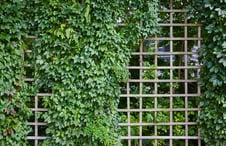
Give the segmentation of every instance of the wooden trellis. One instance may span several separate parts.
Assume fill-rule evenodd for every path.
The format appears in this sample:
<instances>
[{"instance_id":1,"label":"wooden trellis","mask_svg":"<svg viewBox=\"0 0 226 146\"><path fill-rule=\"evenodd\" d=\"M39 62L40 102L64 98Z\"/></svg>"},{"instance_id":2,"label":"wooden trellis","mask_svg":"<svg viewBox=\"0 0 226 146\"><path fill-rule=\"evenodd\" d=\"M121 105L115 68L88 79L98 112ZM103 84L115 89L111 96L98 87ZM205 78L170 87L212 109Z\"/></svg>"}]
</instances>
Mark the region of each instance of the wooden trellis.
<instances>
[{"instance_id":1,"label":"wooden trellis","mask_svg":"<svg viewBox=\"0 0 226 146\"><path fill-rule=\"evenodd\" d=\"M173 0L169 0L169 6L165 9L160 11L160 17L165 18L160 24L165 33L158 36L141 41L139 49L131 54L133 63L127 66L131 73L131 76L128 82L122 86L122 91L119 109L118 108L119 113L125 117L118 125L125 131L121 138L124 145L132 146L159 145L166 145L173 146L177 143L187 146L193 145L197 146L201 146L200 134L197 125L196 119L199 115L200 108L199 110L198 104L194 104L198 99L201 93L200 88L197 83L198 73L200 67L197 61L197 50L201 45L201 25L196 23L192 23L187 20L186 17L187 10L183 8L183 4L181 4L181 8L175 7ZM37 146L40 141L46 139L45 130L46 124L43 119L39 119L39 113L46 112L48 109L43 108L41 104L43 96L51 96L51 93L40 93L35 96L31 96L31 108L33 112L33 116L28 123L32 128L32 131L28 137L30 144ZM156 120L160 114L170 117L168 120ZM25 81L29 82L33 82L32 77L25 77ZM27 50L24 55L28 57L32 50ZM174 119L178 115L182 116L181 120ZM177 105L178 98L182 101L181 105ZM23 70L30 69L30 66L25 66ZM179 127L180 132L174 132ZM162 132L162 127L164 127L165 132ZM150 72L151 76L145 76ZM147 115L149 115L149 120L147 120ZM151 105L147 106L148 101ZM136 73L138 75L132 75ZM164 107L162 106L164 101ZM135 116L137 119L133 119Z\"/></svg>"},{"instance_id":2,"label":"wooden trellis","mask_svg":"<svg viewBox=\"0 0 226 146\"><path fill-rule=\"evenodd\" d=\"M132 59L137 59L137 64L132 66L127 66L131 73L137 72L138 77L131 77L128 82L124 87L124 92L121 96L121 101L126 102L126 105L118 110L121 114L126 115L126 119L119 124L122 128L127 129L127 133L120 138L124 141L128 141L125 143L129 146L140 145L138 146L147 145L161 145L162 141L166 145L173 146L178 144L187 146L190 145L201 146L200 134L197 127L196 118L190 117L191 113L196 117L199 115L199 109L198 104L191 106L190 100L198 100L200 93L200 88L197 83L198 71L200 67L197 58L197 51L201 44L201 24L189 23L186 17L187 9L182 9L174 8L174 4L172 0L169 3L169 8L165 10L161 10L160 15L165 18L165 21L159 23L163 30L167 30L165 34L147 39L141 42L139 50L132 53ZM169 115L169 119L166 121L154 121L158 117L159 113L165 113ZM169 102L168 107L160 107L161 101L162 99ZM151 108L144 106L146 101L152 101L153 107ZM175 107L178 98L180 98L183 102L182 106ZM175 128L179 126L184 133L179 134L175 132ZM147 41L152 46L151 51L144 47ZM150 78L145 77L145 73L149 72L153 72L154 75ZM184 117L180 120L175 120L176 114L179 113ZM176 92L174 85L180 84L182 89ZM147 121L146 117L149 113L152 114L152 120ZM160 126L164 126L166 131L162 135ZM166 84L170 85L168 90L161 88ZM149 92L144 92L145 88L154 88ZM165 76L161 77L161 73L168 73L168 77ZM131 105L132 102L134 104L135 99L137 106ZM192 129L196 129L195 133L190 132ZM151 62L151 65L146 63L144 62ZM134 86L138 88L135 92ZM181 47L177 49L179 43ZM137 120L133 119L136 116ZM149 57L152 61L148 60ZM176 31L181 33L175 33ZM137 130L138 132L133 132Z\"/></svg>"}]
</instances>

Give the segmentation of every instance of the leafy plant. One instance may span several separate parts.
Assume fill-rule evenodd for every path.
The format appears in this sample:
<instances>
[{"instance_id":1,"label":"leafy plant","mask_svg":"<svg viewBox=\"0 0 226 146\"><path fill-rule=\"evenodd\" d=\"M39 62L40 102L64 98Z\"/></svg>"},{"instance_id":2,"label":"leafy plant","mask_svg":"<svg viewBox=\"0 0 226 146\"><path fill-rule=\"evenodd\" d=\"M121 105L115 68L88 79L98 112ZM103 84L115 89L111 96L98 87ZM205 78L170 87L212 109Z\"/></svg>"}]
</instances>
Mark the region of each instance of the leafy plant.
<instances>
[{"instance_id":1,"label":"leafy plant","mask_svg":"<svg viewBox=\"0 0 226 146\"><path fill-rule=\"evenodd\" d=\"M52 92L53 96L44 98L44 106L49 109L47 113L43 115L47 125L47 133L50 137L42 143L45 145L104 145L109 146L116 145L120 145L117 125L118 119L116 110L119 100L119 83L127 80L128 76L128 72L126 66L129 60L130 50L138 44L138 39L151 35L157 32L157 15L156 10L157 0L151 0L147 1L141 0L136 1L124 0L126 1L117 0L113 2L108 0L102 1L93 1L87 0L84 2L74 1L50 0L48 1L36 0L35 3L30 3L30 7L33 7L35 21L30 24L30 29L35 31L38 38L34 44L34 49L36 64L36 75L37 83L40 92ZM118 24L119 18L123 26Z\"/></svg>"},{"instance_id":2,"label":"leafy plant","mask_svg":"<svg viewBox=\"0 0 226 146\"><path fill-rule=\"evenodd\" d=\"M226 1L221 0L216 2L212 0L206 1L194 1L190 9L190 17L197 18L203 25L202 33L203 39L202 44L202 48L199 53L202 66L200 73L200 84L202 87L202 94L200 103L201 109L199 120L199 124L201 131L201 135L207 145L211 146L216 145L222 146L226 144L226 89L226 73L225 69L226 65L226 47L225 43L226 37L226 10Z\"/></svg>"},{"instance_id":3,"label":"leafy plant","mask_svg":"<svg viewBox=\"0 0 226 146\"><path fill-rule=\"evenodd\" d=\"M30 130L26 123L31 113L26 104L29 99L27 96L29 92L29 88L27 84L23 80L23 46L24 42L22 40L25 36L25 23L22 10L24 6L22 2L14 0L8 1L4 0L0 2L0 39L0 94L0 145L25 145L26 143L27 135Z\"/></svg>"}]
</instances>

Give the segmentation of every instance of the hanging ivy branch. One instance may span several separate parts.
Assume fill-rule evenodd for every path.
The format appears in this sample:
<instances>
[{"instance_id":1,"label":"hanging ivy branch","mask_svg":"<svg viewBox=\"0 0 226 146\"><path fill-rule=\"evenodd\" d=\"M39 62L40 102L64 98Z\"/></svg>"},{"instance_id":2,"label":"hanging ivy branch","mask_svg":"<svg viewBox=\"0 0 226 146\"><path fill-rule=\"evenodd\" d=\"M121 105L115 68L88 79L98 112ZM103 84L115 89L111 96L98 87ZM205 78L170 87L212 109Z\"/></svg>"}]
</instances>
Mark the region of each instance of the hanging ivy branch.
<instances>
[{"instance_id":1,"label":"hanging ivy branch","mask_svg":"<svg viewBox=\"0 0 226 146\"><path fill-rule=\"evenodd\" d=\"M202 89L202 93L200 104L201 108L201 112L199 118L199 123L201 132L201 136L204 140L207 146L219 145L220 146L226 145L226 68L226 34L226 2L224 1L217 2L212 0L208 1L194 1L194 2L190 10L191 12L191 17L196 17L203 24L203 28L202 37L203 35L202 47L200 51L200 59L202 66L200 73L201 78L200 82Z\"/></svg>"},{"instance_id":2,"label":"hanging ivy branch","mask_svg":"<svg viewBox=\"0 0 226 146\"><path fill-rule=\"evenodd\" d=\"M157 0L139 0L135 1L125 0L126 1L116 0L113 2L109 0L101 1L95 1L85 0L84 3L72 1L52 0L47 1L39 0L34 4L35 20L38 37L35 47L36 65L36 77L40 90L47 92L50 88L54 94L50 97L44 98L44 106L50 110L43 116L47 123L47 133L50 137L43 142L43 145L90 145L95 146L104 145L109 146L116 145L120 145L117 125L118 117L116 112L120 94L119 83L123 81L127 81L128 73L126 66L129 60L131 47L136 47L140 39L144 37L154 35L157 31ZM118 27L118 21L119 17L126 25L122 27ZM125 18L128 9L132 12Z\"/></svg>"},{"instance_id":3,"label":"hanging ivy branch","mask_svg":"<svg viewBox=\"0 0 226 146\"><path fill-rule=\"evenodd\" d=\"M4 0L0 2L0 49L0 103L0 145L25 145L26 143L27 135L30 130L27 125L27 121L31 113L27 106L26 106L28 87L23 81L22 78L23 73L22 70L23 62L22 58L23 54L23 43L22 39L25 35L25 23L23 17L23 13L21 10L23 7L23 3L18 1L10 0Z\"/></svg>"}]
</instances>

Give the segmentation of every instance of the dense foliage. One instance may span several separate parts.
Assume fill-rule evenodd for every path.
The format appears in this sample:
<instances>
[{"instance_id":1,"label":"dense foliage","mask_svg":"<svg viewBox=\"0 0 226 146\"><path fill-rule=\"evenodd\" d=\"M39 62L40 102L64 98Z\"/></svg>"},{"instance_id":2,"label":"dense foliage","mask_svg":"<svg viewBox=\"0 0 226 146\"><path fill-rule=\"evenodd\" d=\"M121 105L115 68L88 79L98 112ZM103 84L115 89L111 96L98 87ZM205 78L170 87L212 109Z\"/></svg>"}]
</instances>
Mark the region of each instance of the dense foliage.
<instances>
[{"instance_id":1,"label":"dense foliage","mask_svg":"<svg viewBox=\"0 0 226 146\"><path fill-rule=\"evenodd\" d=\"M119 82L126 81L128 76L126 66L129 60L130 50L138 44L138 39L151 35L156 33L157 19L157 1L153 0L139 0L135 1L125 0L126 1L117 0L113 2L109 0L101 1L94 1L86 0L85 3L72 1L50 0L51 1L36 0L35 3L30 3L28 7L33 8L35 21L30 26L30 30L35 30L38 38L36 41L34 50L36 62L36 73L37 83L40 92L52 92L53 96L44 98L44 106L50 110L43 116L47 124L47 133L49 138L43 142L43 145L105 145L109 146L116 145L120 145L117 132L118 130L117 123L118 119L116 111L119 100ZM123 24L121 26L117 25L119 21Z\"/></svg>"},{"instance_id":2,"label":"dense foliage","mask_svg":"<svg viewBox=\"0 0 226 146\"><path fill-rule=\"evenodd\" d=\"M44 98L44 106L50 109L43 116L47 123L47 133L49 137L42 145L120 145L117 125L118 117L116 110L119 100L119 82L127 81L128 73L125 67L129 60L130 50L137 51L139 39L156 34L157 18L157 0L117 0L113 2L109 0L93 0L77 1L50 0L46 1L40 0L31 1L21 0L0 0L0 74L0 145L21 145L26 144L26 139L29 129L26 125L30 112L26 106L28 87L22 80L23 70L23 54L25 33L38 35L34 47L34 57L36 68L37 89L41 92L52 92L53 96ZM207 145L225 145L226 109L226 72L225 68L226 64L226 34L226 23L225 1L216 2L212 0L202 1L188 1L193 4L190 10L193 14L203 25L202 37L203 37L202 48L200 52L200 58L202 66L200 83L202 87L202 95L200 104L202 109L199 121L202 136ZM168 122L170 112L159 112L156 118L151 112L144 115L144 121L149 122ZM174 128L174 134L180 136L185 133L184 128L179 125ZM184 107L184 100L180 97L175 97L176 104L174 108ZM163 97L159 101L161 108L167 108L170 102ZM144 79L154 78L154 71L144 71ZM168 134L168 126L157 126L162 135ZM174 121L183 121L184 115L178 112L174 117ZM143 91L150 93L153 89L152 85L143 85ZM160 84L162 93L168 92L169 84ZM153 58L149 57L143 64L151 67ZM145 107L153 108L153 99L145 102ZM175 91L179 93L183 86L174 84ZM131 85L131 92L138 93L137 85ZM131 115L131 122L137 122L137 115ZM198 117L192 112L188 115L193 120ZM167 72L163 72L161 78L168 78ZM147 127L144 132L149 133L154 130ZM137 99L131 101L131 105L136 106ZM197 100L189 102L189 106L196 104ZM157 145L165 145L166 141L162 140ZM139 133L139 129L132 129L132 133ZM193 135L196 131L192 129L188 135ZM175 44L175 48L180 49L181 44ZM166 64L168 62L160 59L160 63ZM175 65L181 61L176 57ZM182 32L175 30L175 35ZM130 76L137 76L135 71ZM122 121L127 119L121 115ZM133 60L129 63L134 64Z\"/></svg>"},{"instance_id":3,"label":"dense foliage","mask_svg":"<svg viewBox=\"0 0 226 146\"><path fill-rule=\"evenodd\" d=\"M9 145L14 145L14 146L27 144L26 143L27 134L30 132L26 122L28 119L31 112L27 109L26 102L29 98L27 97L28 91L28 86L24 83L22 79L23 73L23 43L22 39L25 35L25 29L26 29L22 11L23 6L21 2L15 0L7 1L9 0L0 1L0 76L0 137L0 145L4 146Z\"/></svg>"},{"instance_id":4,"label":"dense foliage","mask_svg":"<svg viewBox=\"0 0 226 146\"><path fill-rule=\"evenodd\" d=\"M207 145L211 146L216 145L226 145L226 1L224 0L217 1L211 0L207 0L203 1L195 0L191 9L192 14L190 16L196 17L203 25L202 38L203 36L202 47L200 54L200 59L202 66L200 74L201 78L200 83L202 87L202 93L200 105L201 107L201 113L199 118L199 122L201 131L201 135Z\"/></svg>"}]
</instances>

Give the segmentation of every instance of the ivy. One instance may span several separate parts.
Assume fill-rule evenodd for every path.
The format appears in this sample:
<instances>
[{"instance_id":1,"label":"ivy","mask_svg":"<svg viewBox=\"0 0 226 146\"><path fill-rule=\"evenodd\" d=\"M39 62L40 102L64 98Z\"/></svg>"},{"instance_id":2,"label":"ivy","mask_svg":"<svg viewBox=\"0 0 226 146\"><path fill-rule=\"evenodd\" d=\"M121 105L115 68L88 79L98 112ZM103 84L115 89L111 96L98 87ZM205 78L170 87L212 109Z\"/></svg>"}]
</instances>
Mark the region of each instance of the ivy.
<instances>
[{"instance_id":1,"label":"ivy","mask_svg":"<svg viewBox=\"0 0 226 146\"><path fill-rule=\"evenodd\" d=\"M130 50L136 50L141 39L156 34L157 30L157 0L116 0L113 2L109 0L95 0L74 1L50 0L46 1L38 0L33 1L21 0L0 0L0 71L1 75L0 80L0 145L26 145L26 137L30 130L26 124L30 114L30 111L25 103L29 100L28 95L31 91L30 87L22 79L24 72L22 69L24 64L23 59L23 50L26 46L25 34L35 34L38 38L34 44L34 56L36 68L35 73L37 88L40 92L52 92L53 96L44 98L44 106L50 110L43 115L47 123L47 133L49 138L43 142L43 145L120 145L117 125L118 117L116 110L119 102L119 83L127 80L128 72L125 68L128 63L130 55ZM200 52L200 59L202 66L200 74L201 75L200 84L202 87L202 94L200 104L202 110L199 119L199 123L202 136L207 145L225 145L226 105L225 97L226 93L226 73L225 69L226 63L226 47L225 22L226 14L225 1L222 0L218 2L212 0L196 1L188 2L193 4L191 9L190 7L191 17L196 17L203 25L203 35L202 48ZM163 120L169 115L162 113L159 120ZM146 115L148 120L153 121L153 115ZM181 128L177 126L176 132L180 132ZM146 72L147 76L151 75L151 72ZM180 119L181 115L174 117ZM165 128L160 127L164 133Z\"/></svg>"},{"instance_id":2,"label":"ivy","mask_svg":"<svg viewBox=\"0 0 226 146\"><path fill-rule=\"evenodd\" d=\"M0 145L25 145L26 143L27 135L31 129L27 125L27 121L31 113L26 104L28 100L27 93L28 95L28 87L26 83L22 80L23 72L22 68L23 66L23 42L22 40L25 36L25 22L23 18L23 14L21 10L23 9L23 5L20 1L14 0L1 0L0 3L0 51L0 106Z\"/></svg>"},{"instance_id":3,"label":"ivy","mask_svg":"<svg viewBox=\"0 0 226 146\"><path fill-rule=\"evenodd\" d=\"M225 44L226 36L226 1L221 0L217 2L212 0L206 1L195 1L190 11L191 13L191 17L197 16L196 17L203 25L203 30L202 34L203 38L202 44L202 48L200 51L200 59L202 66L200 74L201 78L200 80L200 84L202 88L202 94L200 103L201 111L199 119L199 123L201 131L201 135L208 146L217 145L222 146L226 144L226 105L226 68L226 48Z\"/></svg>"},{"instance_id":4,"label":"ivy","mask_svg":"<svg viewBox=\"0 0 226 146\"><path fill-rule=\"evenodd\" d=\"M119 83L127 80L128 76L128 72L126 69L130 55L130 50L134 49L139 43L139 39L153 35L157 32L157 0L138 0L134 1L126 0L125 1L117 0L113 2L109 0L103 0L93 1L87 0L83 3L78 1L49 0L49 1L36 0L34 3L30 2L29 5L33 10L34 22L30 23L29 29L33 30L37 37L34 47L34 51L36 63L36 80L40 92L52 92L53 96L44 98L44 106L49 109L43 116L47 124L47 133L50 137L42 143L45 145L91 145L95 146L104 145L109 146L116 145L120 145L118 131L118 116L116 110L118 105L120 92L119 87Z\"/></svg>"}]
</instances>

